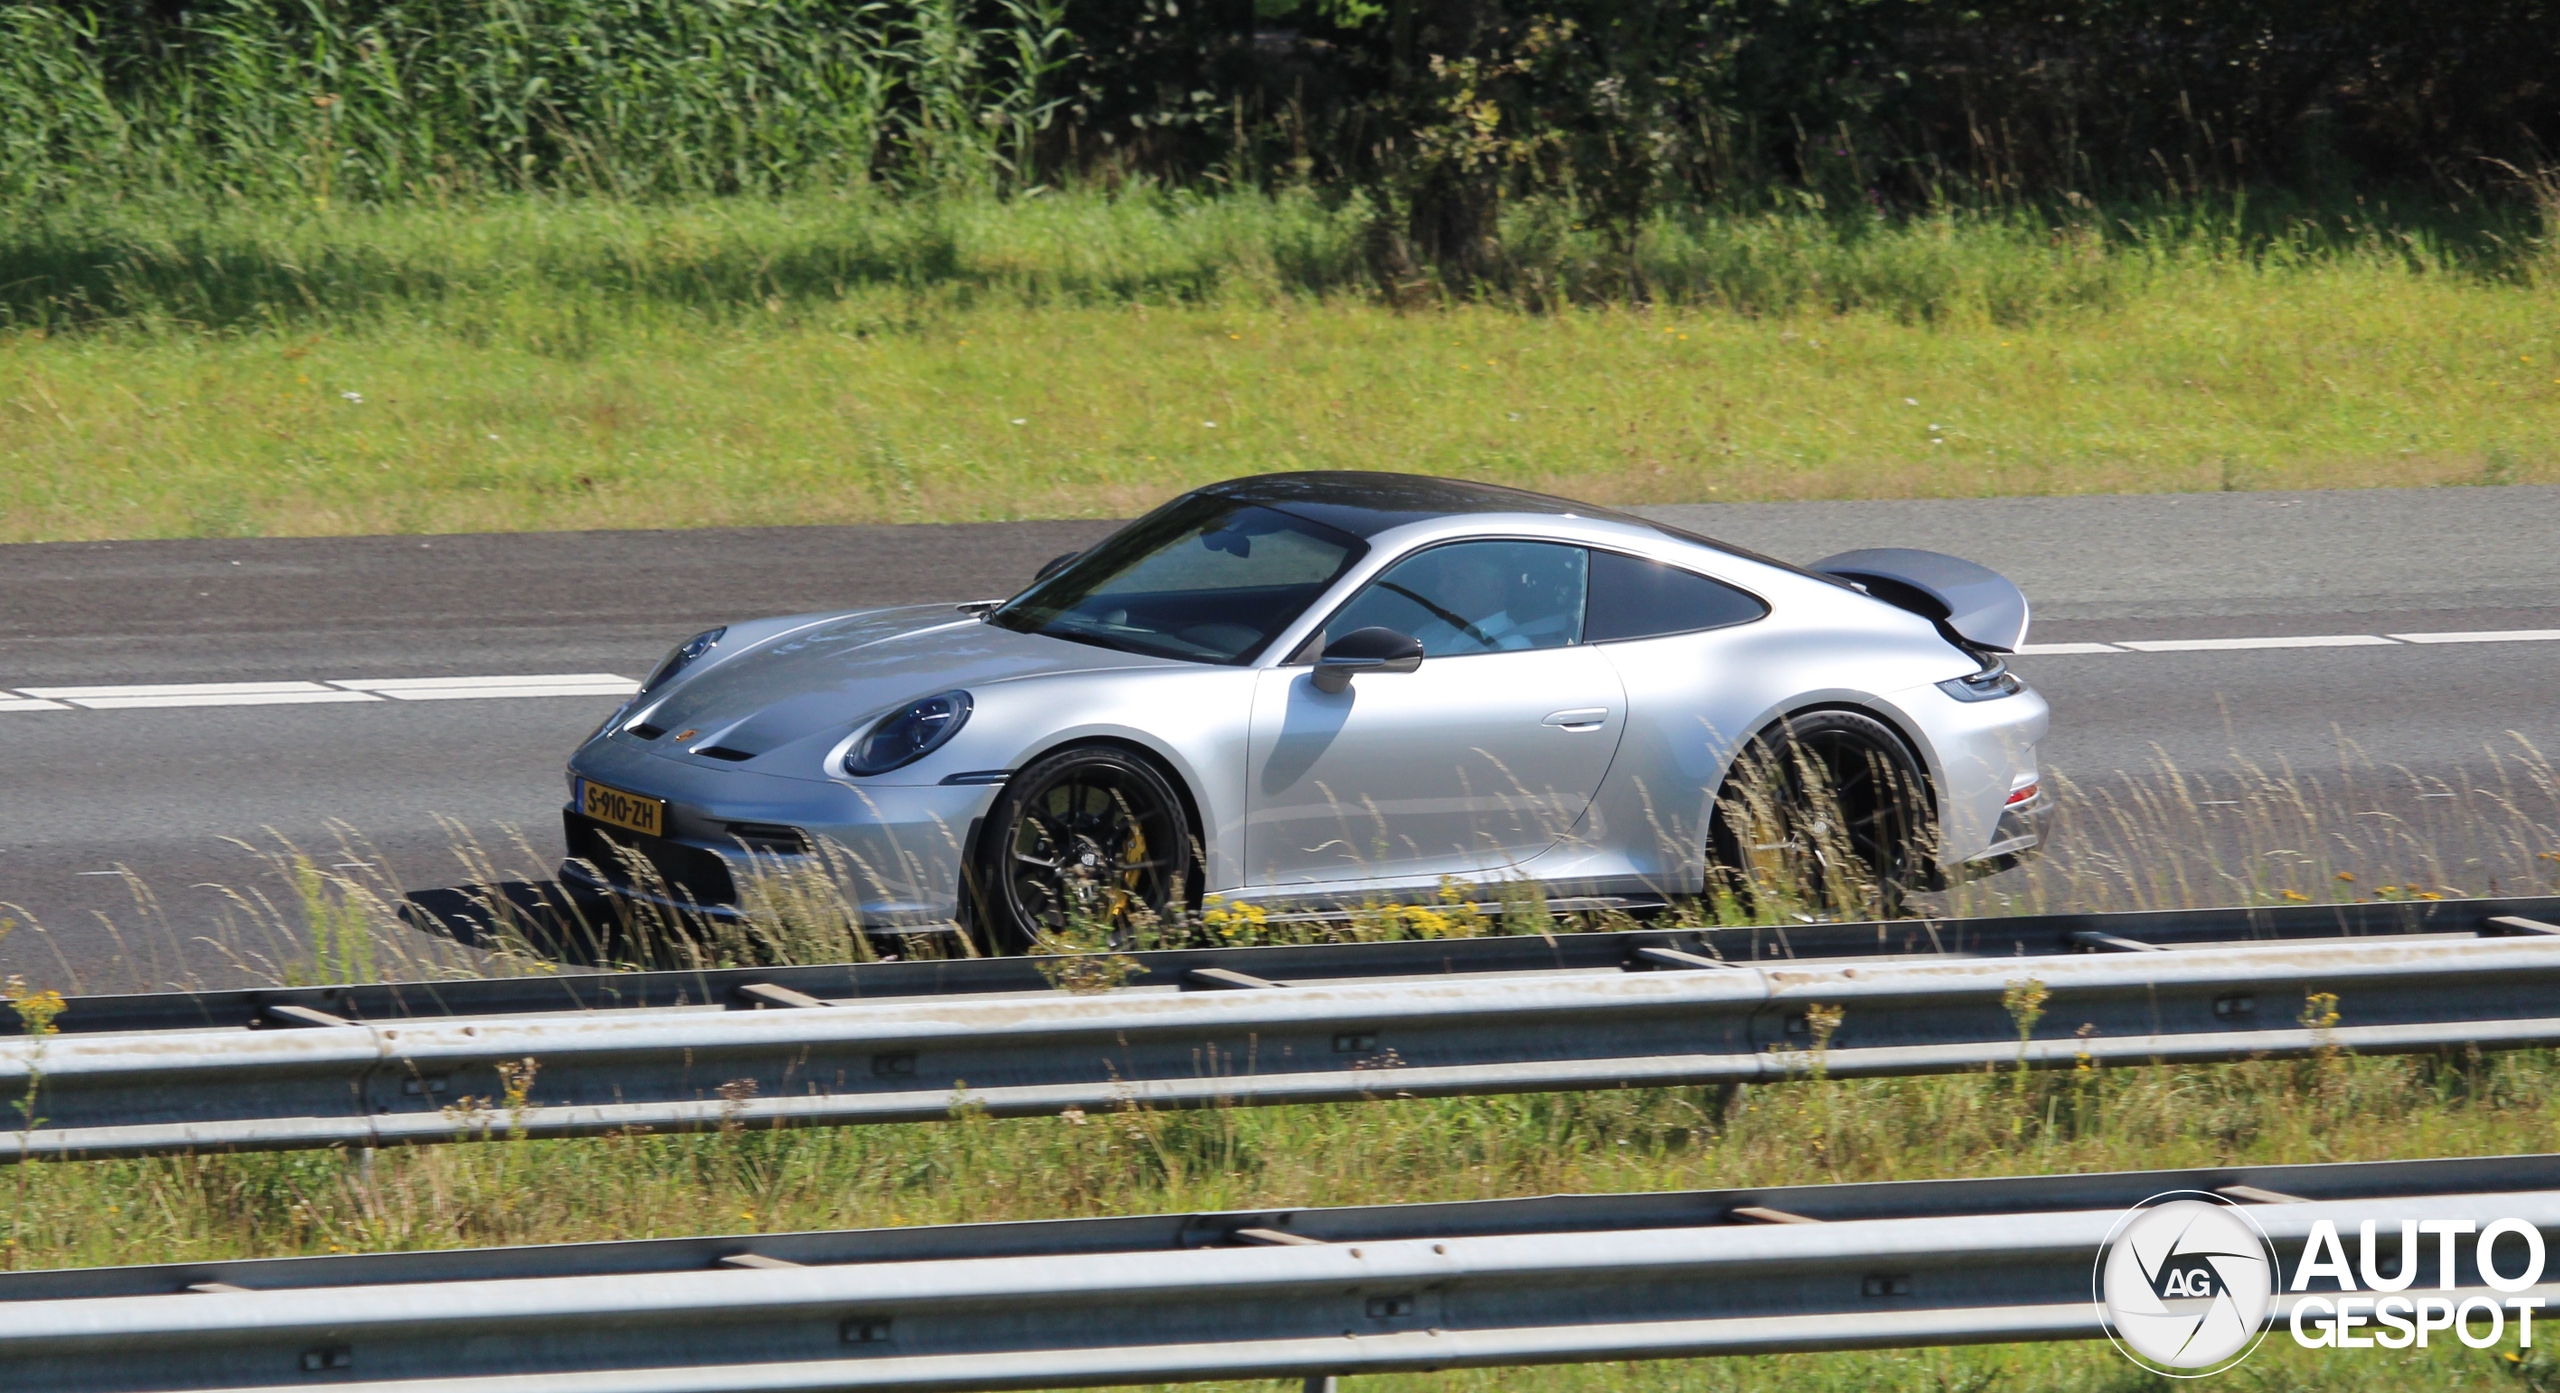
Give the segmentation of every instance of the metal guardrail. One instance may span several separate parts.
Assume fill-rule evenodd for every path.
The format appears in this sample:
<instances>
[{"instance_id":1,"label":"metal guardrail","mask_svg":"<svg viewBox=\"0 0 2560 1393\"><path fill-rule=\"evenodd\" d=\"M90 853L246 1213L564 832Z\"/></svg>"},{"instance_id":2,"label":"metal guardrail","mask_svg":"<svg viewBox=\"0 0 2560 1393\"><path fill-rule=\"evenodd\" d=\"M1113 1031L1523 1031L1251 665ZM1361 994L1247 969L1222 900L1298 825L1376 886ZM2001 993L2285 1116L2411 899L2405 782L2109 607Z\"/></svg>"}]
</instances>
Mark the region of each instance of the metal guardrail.
<instances>
[{"instance_id":1,"label":"metal guardrail","mask_svg":"<svg viewBox=\"0 0 2560 1393\"><path fill-rule=\"evenodd\" d=\"M513 1393L715 1393L812 1388L985 1389L1441 1369L1451 1367L2098 1337L2090 1268L2105 1235L2129 1205L2169 1189L2216 1190L2249 1204L2289 1271L2316 1220L2353 1234L2366 1218L2519 1219L2560 1240L2560 1155L1577 1197L1415 1206L1230 1213L0 1274L0 1361L17 1385L78 1393L156 1390L408 1389L485 1378ZM2560 1284L2491 1294L2467 1261L2456 1269L2453 1295L2560 1297Z\"/></svg>"},{"instance_id":2,"label":"metal guardrail","mask_svg":"<svg viewBox=\"0 0 2560 1393\"><path fill-rule=\"evenodd\" d=\"M2168 948L2214 943L2493 933L2488 921L2505 917L2560 925L2560 896L2271 906L2102 914L2066 914L1419 941L1153 951L1129 954L1134 988L1183 986L1198 969L1223 968L1270 980L1321 981L1374 977L1616 969L1650 946L1744 963L1901 954L2008 958L2094 951L2113 939ZM1049 991L1039 959L981 958L661 972L581 972L487 979L83 996L73 997L55 1026L69 1034L270 1026L291 1008L368 1021L754 1003L739 996L741 988L762 983L825 1000ZM14 1015L0 1011L0 1037L24 1033Z\"/></svg>"},{"instance_id":3,"label":"metal guardrail","mask_svg":"<svg viewBox=\"0 0 2560 1393\"><path fill-rule=\"evenodd\" d=\"M828 1002L764 982L740 988L771 1009L678 1008L370 1023L319 1018L309 1030L154 1032L0 1040L0 1098L34 1094L34 1125L0 1133L0 1159L429 1143L479 1137L932 1120L965 1105L1003 1116L1144 1106L1241 1105L1783 1079L1819 1066L1833 1076L1910 1075L1994 1067L2222 1060L2328 1051L2390 1052L2560 1044L2560 935L2524 925L2510 938L2394 937L2153 951L2019 958L1854 959L1727 965L1687 951L1641 946L1628 970L1431 975L1296 985L1221 968L1195 970L1193 988ZM2038 1030L2024 1041L2007 1004L2013 986L2032 978L2046 993ZM504 1074L530 1060L532 1084L508 1107Z\"/></svg>"}]
</instances>

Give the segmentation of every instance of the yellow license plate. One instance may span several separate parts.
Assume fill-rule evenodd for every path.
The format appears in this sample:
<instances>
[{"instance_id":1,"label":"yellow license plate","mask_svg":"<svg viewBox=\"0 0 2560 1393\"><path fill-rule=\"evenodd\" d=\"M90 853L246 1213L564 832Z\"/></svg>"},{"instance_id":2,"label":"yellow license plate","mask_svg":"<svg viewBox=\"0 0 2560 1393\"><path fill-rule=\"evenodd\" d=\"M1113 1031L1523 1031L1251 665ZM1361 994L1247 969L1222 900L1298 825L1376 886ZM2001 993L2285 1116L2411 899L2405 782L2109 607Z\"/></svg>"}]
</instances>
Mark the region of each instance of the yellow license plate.
<instances>
[{"instance_id":1,"label":"yellow license plate","mask_svg":"<svg viewBox=\"0 0 2560 1393\"><path fill-rule=\"evenodd\" d=\"M581 779L580 807L586 816L609 825L653 836L665 835L667 804L665 800L640 795Z\"/></svg>"}]
</instances>

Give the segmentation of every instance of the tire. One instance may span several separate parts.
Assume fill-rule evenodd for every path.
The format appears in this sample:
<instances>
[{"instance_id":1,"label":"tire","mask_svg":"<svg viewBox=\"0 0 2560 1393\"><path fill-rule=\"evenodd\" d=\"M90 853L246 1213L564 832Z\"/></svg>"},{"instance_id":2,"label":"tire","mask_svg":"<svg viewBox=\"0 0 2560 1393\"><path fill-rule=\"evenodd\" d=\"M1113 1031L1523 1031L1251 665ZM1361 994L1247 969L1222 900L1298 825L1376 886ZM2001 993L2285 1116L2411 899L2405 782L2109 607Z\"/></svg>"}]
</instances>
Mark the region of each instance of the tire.
<instances>
[{"instance_id":1,"label":"tire","mask_svg":"<svg viewBox=\"0 0 2560 1393\"><path fill-rule=\"evenodd\" d=\"M1936 836L1929 788L1908 746L1889 725L1865 713L1834 709L1803 713L1778 722L1745 745L1719 793L1708 838L1708 893L1752 912L1802 911L1847 920L1895 918L1906 913L1909 894L1928 885L1934 868Z\"/></svg>"},{"instance_id":2,"label":"tire","mask_svg":"<svg viewBox=\"0 0 2560 1393\"><path fill-rule=\"evenodd\" d=\"M1083 949L1132 946L1151 925L1173 923L1188 908L1190 891L1198 884L1196 843L1178 789L1154 762L1119 746L1088 745L1059 750L1030 764L1009 779L985 826L971 867L969 900L994 952L1023 953L1049 946Z\"/></svg>"}]
</instances>

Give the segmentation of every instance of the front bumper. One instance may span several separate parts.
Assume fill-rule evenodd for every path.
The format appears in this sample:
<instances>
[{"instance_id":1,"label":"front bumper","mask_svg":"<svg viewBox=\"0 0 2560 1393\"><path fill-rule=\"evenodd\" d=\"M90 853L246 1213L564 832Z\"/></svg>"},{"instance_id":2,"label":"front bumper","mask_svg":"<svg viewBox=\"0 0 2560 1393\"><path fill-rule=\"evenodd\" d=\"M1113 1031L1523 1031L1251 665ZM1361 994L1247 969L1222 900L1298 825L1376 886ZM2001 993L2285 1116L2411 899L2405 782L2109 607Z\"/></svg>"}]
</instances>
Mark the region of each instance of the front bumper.
<instances>
[{"instance_id":1,"label":"front bumper","mask_svg":"<svg viewBox=\"0 0 2560 1393\"><path fill-rule=\"evenodd\" d=\"M668 801L666 836L645 836L596 823L571 803L562 809L570 856L561 874L574 885L678 913L718 919L740 918L762 903L785 899L841 907L862 927L889 930L950 922L958 916L964 848L999 788L988 785L863 786L715 768L655 756L608 738L583 749L570 766L571 775Z\"/></svg>"},{"instance_id":2,"label":"front bumper","mask_svg":"<svg viewBox=\"0 0 2560 1393\"><path fill-rule=\"evenodd\" d=\"M562 810L568 857L560 866L560 878L574 888L647 904L669 912L727 919L741 918L739 878L726 858L708 849L677 840L637 834L599 824L570 806Z\"/></svg>"}]
</instances>

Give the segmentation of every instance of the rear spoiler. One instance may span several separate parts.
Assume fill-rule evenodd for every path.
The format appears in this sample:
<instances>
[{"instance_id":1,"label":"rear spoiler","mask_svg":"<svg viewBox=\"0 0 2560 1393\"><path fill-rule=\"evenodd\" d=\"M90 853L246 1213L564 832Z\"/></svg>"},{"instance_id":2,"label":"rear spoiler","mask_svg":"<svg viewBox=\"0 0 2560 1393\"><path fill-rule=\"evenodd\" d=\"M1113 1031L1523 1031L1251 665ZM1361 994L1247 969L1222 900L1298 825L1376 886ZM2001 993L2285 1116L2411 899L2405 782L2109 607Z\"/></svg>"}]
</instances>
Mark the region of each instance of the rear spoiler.
<instances>
[{"instance_id":1,"label":"rear spoiler","mask_svg":"<svg viewBox=\"0 0 2560 1393\"><path fill-rule=\"evenodd\" d=\"M1806 569L1857 585L1872 596L1932 620L1953 641L1968 649L2013 654L2025 641L2030 619L2029 601L2019 587L2000 574L1975 563L1941 553L1905 548L1880 548L1844 552L1813 563Z\"/></svg>"}]
</instances>

